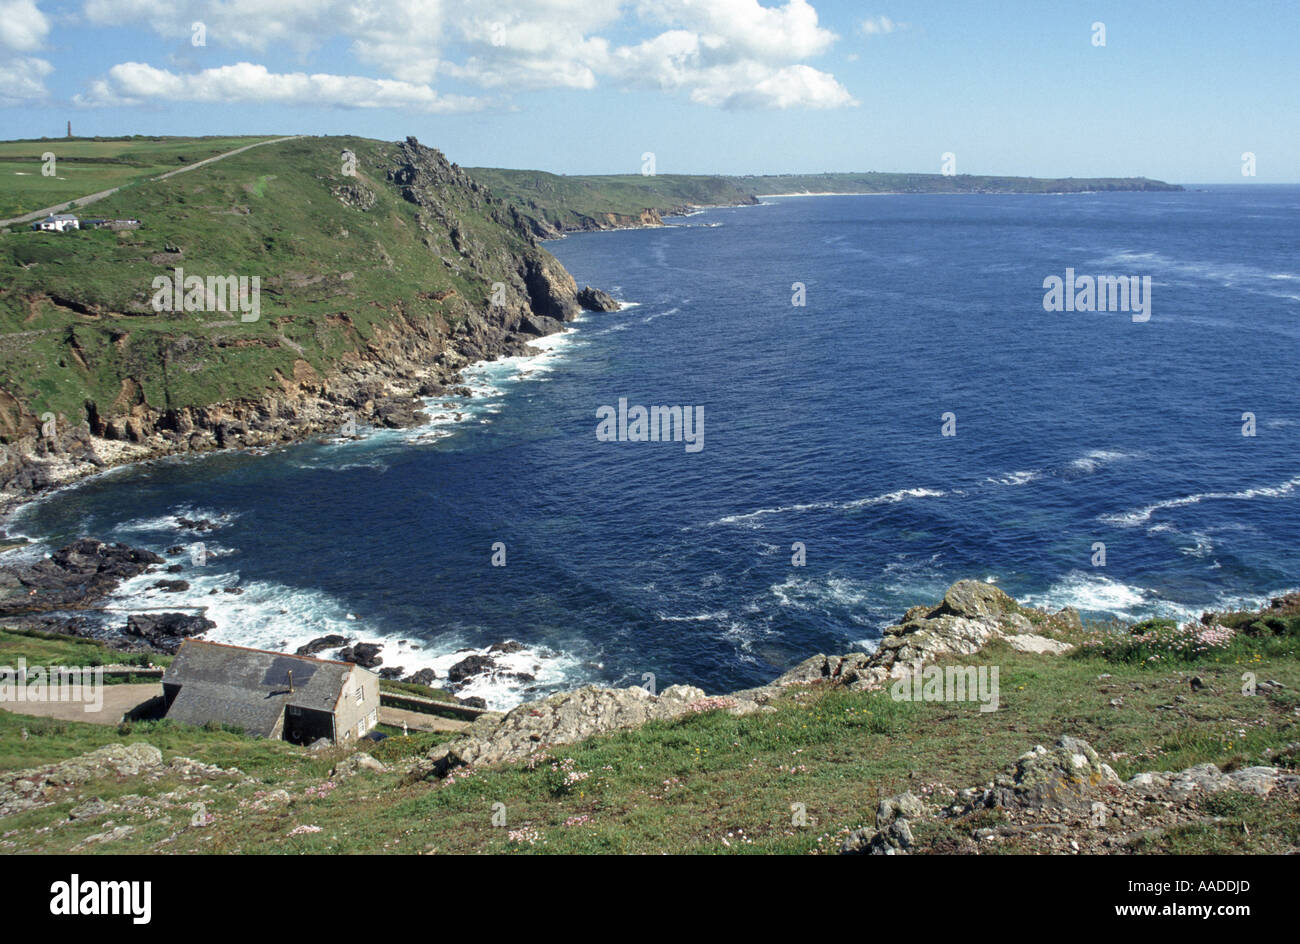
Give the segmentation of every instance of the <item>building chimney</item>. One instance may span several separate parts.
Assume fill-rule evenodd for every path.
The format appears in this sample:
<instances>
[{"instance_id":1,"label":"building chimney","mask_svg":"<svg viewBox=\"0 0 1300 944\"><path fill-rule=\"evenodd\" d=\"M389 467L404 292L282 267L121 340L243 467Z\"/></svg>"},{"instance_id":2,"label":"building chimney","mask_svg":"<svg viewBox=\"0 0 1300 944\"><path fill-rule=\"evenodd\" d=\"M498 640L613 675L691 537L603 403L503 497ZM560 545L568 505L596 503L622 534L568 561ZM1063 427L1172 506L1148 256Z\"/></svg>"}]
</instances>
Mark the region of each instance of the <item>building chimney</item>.
<instances>
[{"instance_id":1,"label":"building chimney","mask_svg":"<svg viewBox=\"0 0 1300 944\"><path fill-rule=\"evenodd\" d=\"M71 125L71 121L69 119L67 122L67 137L70 138L72 137Z\"/></svg>"}]
</instances>

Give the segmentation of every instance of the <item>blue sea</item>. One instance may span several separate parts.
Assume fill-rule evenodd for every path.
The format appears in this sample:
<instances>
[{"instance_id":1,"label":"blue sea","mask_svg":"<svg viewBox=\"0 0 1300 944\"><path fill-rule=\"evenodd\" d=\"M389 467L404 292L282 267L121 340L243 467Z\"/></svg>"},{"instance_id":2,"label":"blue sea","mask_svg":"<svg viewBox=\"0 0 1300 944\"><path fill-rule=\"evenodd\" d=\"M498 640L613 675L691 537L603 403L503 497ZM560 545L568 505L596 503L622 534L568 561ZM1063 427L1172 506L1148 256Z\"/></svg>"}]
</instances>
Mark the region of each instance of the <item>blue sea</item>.
<instances>
[{"instance_id":1,"label":"blue sea","mask_svg":"<svg viewBox=\"0 0 1300 944\"><path fill-rule=\"evenodd\" d=\"M117 621L136 608L205 607L219 640L290 650L327 631L384 644L384 666L438 669L507 638L527 646L502 661L531 680L498 675L469 687L497 707L580 682L696 684L713 693L764 682L811 653L868 648L909 605L936 600L953 580L976 577L1044 607L1076 606L1089 618L1181 615L1259 601L1300 584L1300 422L1294 368L1300 337L1300 188L1243 185L1165 194L773 196L759 206L701 211L664 228L575 235L547 245L580 282L605 288L626 304L620 312L588 315L526 357L474 367L475 397L431 400L435 421L420 430L374 432L359 442L307 443L272 452L162 461L102 475L32 504L9 527L53 545L86 534L161 550L202 539L210 556L202 567L178 556L191 590L177 595L149 589L156 575L131 581L110 601ZM1078 274L1151 277L1150 321L1136 322L1128 312L1045 312L1043 279ZM597 411L627 404L702 407L704 448L690 453L682 442L599 441ZM199 535L177 529L173 515L212 518L219 527ZM491 564L499 541L506 566Z\"/></svg>"}]
</instances>

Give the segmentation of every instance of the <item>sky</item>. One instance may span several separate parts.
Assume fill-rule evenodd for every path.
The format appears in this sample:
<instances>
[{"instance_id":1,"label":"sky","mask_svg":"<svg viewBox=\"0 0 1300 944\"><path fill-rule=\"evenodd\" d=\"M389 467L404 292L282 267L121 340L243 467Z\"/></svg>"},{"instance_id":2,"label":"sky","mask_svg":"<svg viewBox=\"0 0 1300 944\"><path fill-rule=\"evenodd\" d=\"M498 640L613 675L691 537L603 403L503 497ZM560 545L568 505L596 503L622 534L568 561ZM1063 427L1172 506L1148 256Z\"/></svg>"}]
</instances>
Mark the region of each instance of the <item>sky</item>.
<instances>
[{"instance_id":1,"label":"sky","mask_svg":"<svg viewBox=\"0 0 1300 944\"><path fill-rule=\"evenodd\" d=\"M464 166L524 167L564 173L637 173L650 152L658 173L802 173L826 171L940 171L947 153L957 173L1049 176L1144 176L1181 183L1290 183L1300 181L1300 7L1298 0L1066 2L849 2L845 0L65 0L0 0L0 138L62 136L70 119L77 135L353 134L390 140L413 135ZM1242 175L1246 153L1254 156L1254 176Z\"/></svg>"}]
</instances>

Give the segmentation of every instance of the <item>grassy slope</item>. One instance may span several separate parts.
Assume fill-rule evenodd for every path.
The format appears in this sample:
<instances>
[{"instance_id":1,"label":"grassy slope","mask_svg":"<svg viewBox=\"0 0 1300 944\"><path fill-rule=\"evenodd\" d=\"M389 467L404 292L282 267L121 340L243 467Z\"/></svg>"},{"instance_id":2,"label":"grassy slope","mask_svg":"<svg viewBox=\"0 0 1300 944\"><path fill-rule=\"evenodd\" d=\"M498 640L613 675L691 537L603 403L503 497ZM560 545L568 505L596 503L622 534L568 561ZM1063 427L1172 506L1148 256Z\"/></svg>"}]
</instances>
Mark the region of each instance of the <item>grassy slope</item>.
<instances>
[{"instance_id":1,"label":"grassy slope","mask_svg":"<svg viewBox=\"0 0 1300 944\"><path fill-rule=\"evenodd\" d=\"M260 136L239 137L165 138L63 138L0 142L0 219L10 218L111 188L133 183L265 138ZM50 177L42 176L43 156L46 152L55 154L55 174Z\"/></svg>"},{"instance_id":2,"label":"grassy slope","mask_svg":"<svg viewBox=\"0 0 1300 944\"><path fill-rule=\"evenodd\" d=\"M582 229L589 223L624 225L634 223L643 211L654 210L662 213L694 205L716 205L748 202L749 192L721 177L697 175L620 175L566 176L537 171L490 168L466 168L467 172L497 195L518 205L522 211L559 229Z\"/></svg>"},{"instance_id":3,"label":"grassy slope","mask_svg":"<svg viewBox=\"0 0 1300 944\"><path fill-rule=\"evenodd\" d=\"M900 173L835 173L796 175L736 176L684 175L558 175L540 171L468 167L468 172L498 195L518 205L524 213L561 230L592 228L596 225L633 225L643 211L654 210L662 214L692 206L745 204L760 194L811 192L867 193L890 192L947 193L985 191L1034 193L1142 189L1175 189L1161 182L1135 178L1094 178L1060 179Z\"/></svg>"},{"instance_id":4,"label":"grassy slope","mask_svg":"<svg viewBox=\"0 0 1300 944\"><path fill-rule=\"evenodd\" d=\"M590 776L571 787L550 762L488 770L442 783L405 782L406 761L434 745L436 735L391 738L373 750L392 772L353 776L314 796L336 758L233 734L156 722L121 729L0 714L0 770L58 761L107 743L141 741L206 762L239 767L259 782L227 790L222 782L205 800L213 825L190 828L188 809L155 819L113 814L107 817L137 829L103 851L250 852L831 852L849 830L869 823L878 799L907 789L923 794L939 785L953 789L984 783L1030 746L1070 733L1089 739L1122 776L1211 762L1226 768L1263 762L1267 748L1284 750L1267 762L1295 765L1300 726L1300 635L1293 631L1270 640L1240 637L1231 647L1195 659L1147 662L1138 649L1111 644L1063 658L1020 654L1000 644L959 663L1001 666L1001 709L986 715L973 704L895 703L886 692L855 693L818 686L793 690L777 703L777 711L740 718L716 711L600 737L559 750L555 759ZM1233 797L1215 801L1224 819L1150 836L1140 846L1147 852L1276 852L1300 844L1300 812L1293 799ZM52 807L5 818L2 851L60 852L104 828L103 818L71 822L66 813L78 802L68 796ZM132 792L156 797L177 785L166 778L155 784L107 780L79 791L107 799ZM1251 698L1239 695L1241 673L1246 670L1289 687ZM294 800L262 811L250 807L256 791L285 788ZM942 823L918 826L919 840L944 840ZM791 825L792 803L806 804L809 826ZM494 803L506 804L507 830L491 825ZM287 835L301 825L320 826L320 833ZM1208 685L1195 692L1187 684L1194 673Z\"/></svg>"},{"instance_id":5,"label":"grassy slope","mask_svg":"<svg viewBox=\"0 0 1300 944\"><path fill-rule=\"evenodd\" d=\"M275 371L289 377L299 357L323 374L344 353L362 349L377 327L403 312L418 320L459 320L464 305L485 306L490 286L482 276L449 268L421 242L414 207L372 169L391 144L355 138L309 138L265 146L169 180L131 188L96 204L96 215L139 217L142 229L119 233L96 229L57 236L22 231L0 237L0 384L36 416L49 409L80 421L87 397L104 408L119 399L126 377L138 383L148 403L158 407L202 405L230 398L255 397L276 387ZM154 313L149 306L154 276L169 275L178 263L189 274L261 276L262 316L255 324L217 313ZM449 191L445 198L470 238L487 247L493 260L524 245L522 237L465 206L460 191ZM346 146L358 155L358 180L375 191L379 202L366 212L345 205L331 194L331 186L353 182L341 175L339 153ZM184 250L180 259L164 252L170 245ZM445 302L433 297L454 292ZM348 322L331 317L345 312Z\"/></svg>"}]
</instances>

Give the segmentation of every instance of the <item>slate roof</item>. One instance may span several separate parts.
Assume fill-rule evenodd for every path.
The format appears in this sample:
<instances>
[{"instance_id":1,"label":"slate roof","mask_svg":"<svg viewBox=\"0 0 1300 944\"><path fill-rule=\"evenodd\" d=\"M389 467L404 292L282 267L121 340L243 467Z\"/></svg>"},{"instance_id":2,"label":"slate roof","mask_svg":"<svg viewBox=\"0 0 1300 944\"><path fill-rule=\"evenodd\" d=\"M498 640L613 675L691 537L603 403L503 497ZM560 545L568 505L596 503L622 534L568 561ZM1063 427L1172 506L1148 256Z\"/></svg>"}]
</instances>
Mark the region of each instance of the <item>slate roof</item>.
<instances>
[{"instance_id":1,"label":"slate roof","mask_svg":"<svg viewBox=\"0 0 1300 944\"><path fill-rule=\"evenodd\" d=\"M185 723L200 724L213 720L242 727L249 736L270 736L287 705L333 713L353 666L349 663L324 660L190 639L184 642L163 677L164 683L181 686L166 716ZM288 672L293 671L293 693L289 691Z\"/></svg>"}]
</instances>

